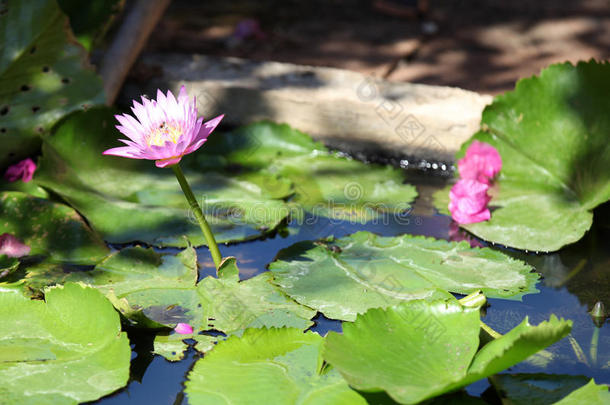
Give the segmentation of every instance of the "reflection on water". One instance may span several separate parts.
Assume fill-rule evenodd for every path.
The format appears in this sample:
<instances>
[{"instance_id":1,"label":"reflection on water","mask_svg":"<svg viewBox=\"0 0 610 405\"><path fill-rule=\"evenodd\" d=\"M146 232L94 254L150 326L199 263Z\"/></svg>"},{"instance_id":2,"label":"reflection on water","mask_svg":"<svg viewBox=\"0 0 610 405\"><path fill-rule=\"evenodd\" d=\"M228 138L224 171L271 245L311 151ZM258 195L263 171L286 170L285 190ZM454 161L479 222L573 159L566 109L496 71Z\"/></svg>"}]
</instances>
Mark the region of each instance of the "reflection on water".
<instances>
[{"instance_id":1,"label":"reflection on water","mask_svg":"<svg viewBox=\"0 0 610 405\"><path fill-rule=\"evenodd\" d=\"M537 286L541 293L524 296L522 302L491 299L483 320L502 334L519 324L526 315L533 325L547 319L552 314L573 320L572 335L549 348L540 356L512 367L509 373L546 373L580 375L595 379L597 383L610 384L610 326L607 320L600 328L595 325L588 313L598 300L610 308L610 229L608 222L610 207L607 203L595 212L595 225L581 241L553 254L538 255L509 249L502 249L505 253L528 262L542 274L542 282ZM450 218L436 213L431 204L432 193L445 185L445 180L438 177L412 175L408 182L417 186L420 195L407 216L382 218L364 225L324 218L306 217L298 224L288 224L266 239L220 247L223 256L237 256L242 278L249 278L265 270L278 251L300 241L317 239L331 235L341 237L364 229L385 236L405 234L423 235L446 239L464 238L477 246L490 246L466 234L460 234L451 224ZM198 356L191 347L182 361L171 363L158 356L151 357L152 336L130 334L137 355L132 362L132 378L128 387L109 397L96 402L103 405L116 404L186 404L181 391L187 373ZM341 331L340 323L318 315L312 330L324 335L330 330ZM199 248L200 278L216 273L206 248ZM490 386L486 381L480 381L467 388L469 395L480 395ZM597 350L592 350L597 339Z\"/></svg>"}]
</instances>

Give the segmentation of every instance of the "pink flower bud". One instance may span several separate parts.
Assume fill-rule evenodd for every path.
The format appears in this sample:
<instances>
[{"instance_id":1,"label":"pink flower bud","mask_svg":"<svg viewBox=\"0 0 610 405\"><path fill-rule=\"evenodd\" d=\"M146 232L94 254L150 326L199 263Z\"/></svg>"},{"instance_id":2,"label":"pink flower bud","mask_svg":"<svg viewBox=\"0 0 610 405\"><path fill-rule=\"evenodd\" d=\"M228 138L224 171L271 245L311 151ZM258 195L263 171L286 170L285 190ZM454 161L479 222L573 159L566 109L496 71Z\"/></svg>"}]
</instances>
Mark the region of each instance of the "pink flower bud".
<instances>
[{"instance_id":1,"label":"pink flower bud","mask_svg":"<svg viewBox=\"0 0 610 405\"><path fill-rule=\"evenodd\" d=\"M16 258L28 255L30 252L31 248L23 243L13 235L6 233L0 235L0 255L6 255L10 257Z\"/></svg>"},{"instance_id":2,"label":"pink flower bud","mask_svg":"<svg viewBox=\"0 0 610 405\"><path fill-rule=\"evenodd\" d=\"M449 210L454 220L460 224L466 224L479 222L488 220L491 216L487 205L491 198L487 195L488 185L471 179L461 179L452 188L450 192L450 197Z\"/></svg>"},{"instance_id":3,"label":"pink flower bud","mask_svg":"<svg viewBox=\"0 0 610 405\"><path fill-rule=\"evenodd\" d=\"M4 177L7 181L12 182L16 181L20 179L24 182L28 182L32 180L35 171L37 167L33 160L28 158L23 160L18 163L11 166L5 171Z\"/></svg>"},{"instance_id":4,"label":"pink flower bud","mask_svg":"<svg viewBox=\"0 0 610 405\"><path fill-rule=\"evenodd\" d=\"M461 179L469 179L476 180L481 183L489 184L501 169L502 165L502 160L497 150L492 146L486 143L474 141L468 148L464 157L458 161L458 168Z\"/></svg>"}]
</instances>

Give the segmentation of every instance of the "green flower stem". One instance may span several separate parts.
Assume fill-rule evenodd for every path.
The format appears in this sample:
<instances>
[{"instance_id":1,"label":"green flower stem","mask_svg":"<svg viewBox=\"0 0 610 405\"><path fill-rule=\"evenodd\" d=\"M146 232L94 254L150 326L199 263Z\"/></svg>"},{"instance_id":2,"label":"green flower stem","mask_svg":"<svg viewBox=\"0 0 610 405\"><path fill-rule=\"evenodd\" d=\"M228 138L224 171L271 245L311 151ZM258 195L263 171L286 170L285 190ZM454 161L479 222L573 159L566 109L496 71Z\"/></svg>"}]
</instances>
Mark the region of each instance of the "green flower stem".
<instances>
[{"instance_id":1,"label":"green flower stem","mask_svg":"<svg viewBox=\"0 0 610 405\"><path fill-rule=\"evenodd\" d=\"M599 339L600 328L596 326L594 326L594 328L590 346L590 356L593 366L596 366L597 364L598 347Z\"/></svg>"},{"instance_id":2,"label":"green flower stem","mask_svg":"<svg viewBox=\"0 0 610 405\"><path fill-rule=\"evenodd\" d=\"M198 222L206 240L216 268L218 270L222 261L222 257L213 234L205 217L194 195L192 190L185 177L179 164L176 164L171 166L186 198Z\"/></svg>"}]
</instances>

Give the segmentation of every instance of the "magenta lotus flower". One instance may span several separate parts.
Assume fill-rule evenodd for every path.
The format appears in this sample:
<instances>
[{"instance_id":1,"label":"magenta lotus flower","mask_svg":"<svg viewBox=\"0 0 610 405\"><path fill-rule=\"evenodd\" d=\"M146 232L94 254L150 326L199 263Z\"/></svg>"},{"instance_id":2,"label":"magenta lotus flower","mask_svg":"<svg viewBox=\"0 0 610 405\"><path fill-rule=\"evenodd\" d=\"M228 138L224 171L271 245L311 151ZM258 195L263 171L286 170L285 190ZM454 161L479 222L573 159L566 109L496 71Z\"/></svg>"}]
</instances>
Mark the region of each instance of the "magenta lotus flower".
<instances>
[{"instance_id":1,"label":"magenta lotus flower","mask_svg":"<svg viewBox=\"0 0 610 405\"><path fill-rule=\"evenodd\" d=\"M488 185L501 169L502 165L502 160L497 150L492 146L486 143L478 141L473 141L467 150L464 157L458 161L458 168L461 179L471 179Z\"/></svg>"},{"instance_id":2,"label":"magenta lotus flower","mask_svg":"<svg viewBox=\"0 0 610 405\"><path fill-rule=\"evenodd\" d=\"M487 193L490 185L470 179L461 179L452 188L450 192L450 197L449 210L454 220L460 224L466 224L479 222L489 220L491 215L487 205L490 199Z\"/></svg>"},{"instance_id":3,"label":"magenta lotus flower","mask_svg":"<svg viewBox=\"0 0 610 405\"><path fill-rule=\"evenodd\" d=\"M130 140L119 139L125 146L109 149L103 152L104 155L112 155L135 159L141 159L156 160L156 167L165 167L177 164L184 155L192 153L201 147L225 115L219 116L203 124L203 118L197 118L198 112L195 98L189 99L184 86L182 86L177 100L169 90L166 96L158 89L156 101L142 97L142 105L134 100L132 110L137 120L133 116L126 114L114 116L122 124L115 127Z\"/></svg>"},{"instance_id":4,"label":"magenta lotus flower","mask_svg":"<svg viewBox=\"0 0 610 405\"><path fill-rule=\"evenodd\" d=\"M11 257L16 258L28 255L30 252L31 248L23 243L16 237L8 233L3 233L5 234L0 235L0 255L5 255Z\"/></svg>"},{"instance_id":5,"label":"magenta lotus flower","mask_svg":"<svg viewBox=\"0 0 610 405\"><path fill-rule=\"evenodd\" d=\"M24 182L28 182L32 180L35 171L37 167L33 160L29 158L27 158L9 167L5 172L4 177L7 181L12 182L16 181L20 179Z\"/></svg>"},{"instance_id":6,"label":"magenta lotus flower","mask_svg":"<svg viewBox=\"0 0 610 405\"><path fill-rule=\"evenodd\" d=\"M193 327L190 325L186 323L178 323L174 329L176 333L181 334L192 334L193 332Z\"/></svg>"}]
</instances>

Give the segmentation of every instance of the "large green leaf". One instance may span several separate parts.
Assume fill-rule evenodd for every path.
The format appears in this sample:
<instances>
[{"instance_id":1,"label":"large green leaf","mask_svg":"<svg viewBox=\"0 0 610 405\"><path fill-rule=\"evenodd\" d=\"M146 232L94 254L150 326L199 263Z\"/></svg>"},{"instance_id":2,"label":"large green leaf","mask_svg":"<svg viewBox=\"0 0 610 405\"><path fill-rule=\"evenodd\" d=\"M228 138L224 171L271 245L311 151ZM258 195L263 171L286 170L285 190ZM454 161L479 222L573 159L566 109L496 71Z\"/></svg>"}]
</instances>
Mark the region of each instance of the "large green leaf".
<instances>
[{"instance_id":1,"label":"large green leaf","mask_svg":"<svg viewBox=\"0 0 610 405\"><path fill-rule=\"evenodd\" d=\"M66 114L87 105L102 103L104 99L101 81L90 68L86 66L84 50L74 40L69 30L66 18L61 12L55 0L8 0L0 4L0 86L0 142L3 146L0 155L0 167L36 151L39 142L38 136L45 133L59 119Z\"/></svg>"},{"instance_id":2,"label":"large green leaf","mask_svg":"<svg viewBox=\"0 0 610 405\"><path fill-rule=\"evenodd\" d=\"M366 164L340 156L327 150L323 145L312 141L309 136L288 126L266 122L259 122L241 128L233 132L211 139L199 158L202 163L211 167L240 168L245 171L262 171L278 174L290 180L294 184L293 215L298 216L304 210L320 216L353 221L361 223L376 218L385 213L400 214L406 211L417 195L415 188L404 183L404 175L401 170L387 166Z\"/></svg>"},{"instance_id":3,"label":"large green leaf","mask_svg":"<svg viewBox=\"0 0 610 405\"><path fill-rule=\"evenodd\" d=\"M592 405L602 405L610 403L610 393L607 385L596 385L593 379L587 385L571 393L560 401L555 404L558 405L579 405L583 404Z\"/></svg>"},{"instance_id":4,"label":"large green leaf","mask_svg":"<svg viewBox=\"0 0 610 405\"><path fill-rule=\"evenodd\" d=\"M271 283L272 275L268 272L262 273L250 279L240 282L234 258L228 258L224 265L233 267L219 270L219 278L207 277L200 282L197 289L202 303L208 327L212 329L222 331L228 334L239 333L248 328L277 327L290 327L305 330L314 323L310 320L315 316L316 311L298 304L292 300Z\"/></svg>"},{"instance_id":5,"label":"large green leaf","mask_svg":"<svg viewBox=\"0 0 610 405\"><path fill-rule=\"evenodd\" d=\"M304 333L299 329L284 328L280 329L248 329L241 338L235 336L219 344L202 359L197 362L188 376L185 389L190 405L205 404L264 404L291 405L295 404L312 405L355 405L367 403L359 394L349 388L343 378L333 369L323 368L320 350L324 339L314 333Z\"/></svg>"},{"instance_id":6,"label":"large green leaf","mask_svg":"<svg viewBox=\"0 0 610 405\"><path fill-rule=\"evenodd\" d=\"M536 292L535 285L539 276L531 272L532 268L524 263L487 248L472 248L465 242L458 243L417 236L380 237L368 232L359 232L343 238L322 243L303 242L281 251L277 260L269 266L274 276L274 282L296 301L318 310L331 319L354 320L357 313L363 313L370 308L391 306L406 300L420 299L453 298L449 292L465 294L481 290L489 297L512 299L518 299L525 294Z\"/></svg>"},{"instance_id":7,"label":"large green leaf","mask_svg":"<svg viewBox=\"0 0 610 405\"><path fill-rule=\"evenodd\" d=\"M77 0L58 0L59 5L69 18L71 27L79 41L90 52L94 44L106 31L114 17L121 9L124 2L123 0L92 0L85 2Z\"/></svg>"},{"instance_id":8,"label":"large green leaf","mask_svg":"<svg viewBox=\"0 0 610 405\"><path fill-rule=\"evenodd\" d=\"M124 386L128 382L131 351L126 333L121 332L119 317L107 299L94 289L71 283L64 286L48 289L45 294L45 301L29 300L16 292L0 290L0 398L0 402L8 404L74 404L95 400Z\"/></svg>"},{"instance_id":9,"label":"large green leaf","mask_svg":"<svg viewBox=\"0 0 610 405\"><path fill-rule=\"evenodd\" d=\"M495 208L489 221L465 225L463 227L482 239L512 247L538 251L555 251L565 245L579 240L592 224L592 209L610 199L610 147L607 139L610 128L610 98L609 63L592 61L574 66L569 63L549 66L538 76L518 81L514 91L496 97L493 103L484 110L481 123L482 130L464 145L457 157L461 157L469 143L475 139L493 145L499 152L503 161L503 166L493 191L494 195L490 205ZM446 201L439 200L439 208L446 210Z\"/></svg>"},{"instance_id":10,"label":"large green leaf","mask_svg":"<svg viewBox=\"0 0 610 405\"><path fill-rule=\"evenodd\" d=\"M392 398L401 403L412 404L465 386L500 370L500 366L509 367L524 360L540 348L551 345L569 333L572 322L554 319L537 326L521 325L507 334L487 344L477 352L479 345L479 308L464 308L457 302L445 302L411 301L386 309L372 309L363 315L359 315L355 323L343 323L343 335L331 331L327 337L323 358L336 368L354 388L367 391L385 390Z\"/></svg>"},{"instance_id":11,"label":"large green leaf","mask_svg":"<svg viewBox=\"0 0 610 405\"><path fill-rule=\"evenodd\" d=\"M194 245L202 245L206 242L171 170L157 169L151 161L142 161L101 155L105 149L116 144L117 132L111 129L115 121L109 109L96 109L74 115L65 121L43 145L43 155L35 180L43 186L51 189L61 195L87 218L94 229L101 233L107 241L119 243L139 241L160 246L185 246L186 242L182 235L187 235ZM231 175L201 169L193 158L185 162L187 176L195 194L202 204L218 242L238 241L257 237L274 228L288 215L288 208L281 198L290 194L290 183L270 174L250 173Z\"/></svg>"},{"instance_id":12,"label":"large green leaf","mask_svg":"<svg viewBox=\"0 0 610 405\"><path fill-rule=\"evenodd\" d=\"M107 255L109 251L103 241L85 223L75 210L65 205L38 198L19 192L1 192L0 200L0 234L5 232L13 234L31 248L30 255L48 255L51 261L60 262L69 262L81 264L95 264Z\"/></svg>"}]
</instances>

